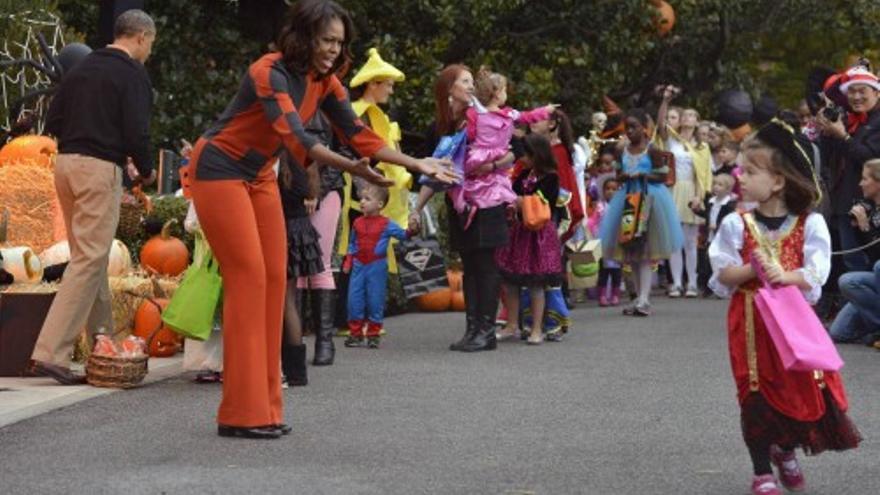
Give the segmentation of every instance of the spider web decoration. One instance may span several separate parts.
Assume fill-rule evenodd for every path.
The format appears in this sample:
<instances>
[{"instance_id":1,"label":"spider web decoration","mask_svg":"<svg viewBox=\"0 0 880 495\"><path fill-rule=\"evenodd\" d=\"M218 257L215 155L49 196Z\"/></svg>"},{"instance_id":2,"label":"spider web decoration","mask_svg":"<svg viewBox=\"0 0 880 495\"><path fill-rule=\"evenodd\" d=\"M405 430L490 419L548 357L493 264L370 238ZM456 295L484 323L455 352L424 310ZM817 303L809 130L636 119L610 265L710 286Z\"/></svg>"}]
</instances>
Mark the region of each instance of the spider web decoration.
<instances>
[{"instance_id":1,"label":"spider web decoration","mask_svg":"<svg viewBox=\"0 0 880 495\"><path fill-rule=\"evenodd\" d=\"M46 95L21 100L24 96L49 88L53 83L49 75L34 65L41 65L52 68L51 62L45 60L40 45L38 35L42 34L51 52L52 56L56 56L65 43L61 19L56 15L44 10L37 10L4 15L0 15L0 23L18 29L11 29L12 37L6 37L0 44L0 130L8 132L16 121L23 115L31 114L35 117L34 131L42 134L49 100ZM14 63L14 61L32 61L33 63Z\"/></svg>"}]
</instances>

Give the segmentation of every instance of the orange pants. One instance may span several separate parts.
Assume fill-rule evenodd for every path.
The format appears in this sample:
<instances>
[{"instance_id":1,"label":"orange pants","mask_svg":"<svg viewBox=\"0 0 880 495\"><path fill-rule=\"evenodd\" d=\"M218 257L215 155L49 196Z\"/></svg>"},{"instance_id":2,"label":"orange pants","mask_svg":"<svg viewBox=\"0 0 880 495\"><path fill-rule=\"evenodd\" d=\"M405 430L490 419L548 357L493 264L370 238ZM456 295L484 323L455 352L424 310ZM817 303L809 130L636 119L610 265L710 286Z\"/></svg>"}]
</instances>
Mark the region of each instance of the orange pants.
<instances>
[{"instance_id":1,"label":"orange pants","mask_svg":"<svg viewBox=\"0 0 880 495\"><path fill-rule=\"evenodd\" d=\"M223 357L223 395L217 418L218 423L231 426L250 427L283 423L280 368L282 316L285 292L287 256L286 231L279 194L274 172L267 165L255 181L233 180L195 180L195 166L191 171L191 192L199 222L219 264L223 280ZM193 155L192 165L197 165L201 146L197 145Z\"/></svg>"}]
</instances>

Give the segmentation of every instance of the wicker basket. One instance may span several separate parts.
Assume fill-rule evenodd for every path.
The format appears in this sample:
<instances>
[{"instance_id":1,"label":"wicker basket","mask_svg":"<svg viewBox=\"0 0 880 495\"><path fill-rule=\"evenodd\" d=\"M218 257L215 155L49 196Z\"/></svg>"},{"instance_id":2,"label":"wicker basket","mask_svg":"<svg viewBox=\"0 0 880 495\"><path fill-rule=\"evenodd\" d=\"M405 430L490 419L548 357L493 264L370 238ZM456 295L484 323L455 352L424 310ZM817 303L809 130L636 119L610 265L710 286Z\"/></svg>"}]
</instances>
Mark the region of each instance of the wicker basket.
<instances>
[{"instance_id":1,"label":"wicker basket","mask_svg":"<svg viewBox=\"0 0 880 495\"><path fill-rule=\"evenodd\" d=\"M98 387L119 388L126 389L136 387L142 382L148 371L148 355L136 357L102 356L90 355L85 368L87 381L91 385Z\"/></svg>"}]
</instances>

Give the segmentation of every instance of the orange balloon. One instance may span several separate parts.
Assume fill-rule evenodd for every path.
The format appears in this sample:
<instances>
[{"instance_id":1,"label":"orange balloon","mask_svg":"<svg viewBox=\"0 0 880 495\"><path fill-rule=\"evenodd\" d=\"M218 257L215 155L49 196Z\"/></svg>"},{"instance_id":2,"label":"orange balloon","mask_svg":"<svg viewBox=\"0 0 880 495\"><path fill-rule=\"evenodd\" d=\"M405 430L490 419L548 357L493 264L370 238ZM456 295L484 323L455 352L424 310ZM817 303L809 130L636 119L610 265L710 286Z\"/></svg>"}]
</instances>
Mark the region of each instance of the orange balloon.
<instances>
[{"instance_id":1,"label":"orange balloon","mask_svg":"<svg viewBox=\"0 0 880 495\"><path fill-rule=\"evenodd\" d=\"M48 167L52 167L54 157L57 153L57 143L51 137L39 135L24 135L16 138L10 141L0 149L0 166L16 164L17 163L31 163Z\"/></svg>"}]
</instances>

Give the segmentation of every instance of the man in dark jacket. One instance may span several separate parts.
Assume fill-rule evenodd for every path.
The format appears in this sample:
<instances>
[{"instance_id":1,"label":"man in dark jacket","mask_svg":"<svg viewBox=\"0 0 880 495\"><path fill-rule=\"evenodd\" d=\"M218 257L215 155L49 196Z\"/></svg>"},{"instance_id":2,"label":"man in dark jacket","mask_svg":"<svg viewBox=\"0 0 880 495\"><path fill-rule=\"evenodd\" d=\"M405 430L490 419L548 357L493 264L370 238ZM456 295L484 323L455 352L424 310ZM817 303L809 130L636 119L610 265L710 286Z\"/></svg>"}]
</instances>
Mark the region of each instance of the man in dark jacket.
<instances>
[{"instance_id":1,"label":"man in dark jacket","mask_svg":"<svg viewBox=\"0 0 880 495\"><path fill-rule=\"evenodd\" d=\"M149 123L152 100L151 83L143 65L149 56L156 36L155 23L141 10L130 10L118 16L114 28L114 42L105 48L93 51L64 76L59 90L51 102L47 118L46 131L58 138L59 150L55 166L55 184L66 227L71 255L62 283L46 318L32 356L31 373L50 377L63 384L84 383L84 377L71 373L69 365L74 343L84 326L92 337L99 328L111 332L113 328L107 270L109 254L118 223L123 174L129 156L144 183L149 184L155 180L149 145Z\"/></svg>"},{"instance_id":2,"label":"man in dark jacket","mask_svg":"<svg viewBox=\"0 0 880 495\"><path fill-rule=\"evenodd\" d=\"M849 216L849 212L854 200L863 197L859 185L863 163L874 158L880 158L880 80L862 66L851 69L843 76L840 90L847 95L850 112L833 121L828 119L822 111L816 117L817 127L821 130L823 154L827 159L823 161L832 165L823 169L831 198L832 216L831 227L838 232L841 249L851 249L859 244ZM862 252L844 256L845 267L851 271L868 270L867 260Z\"/></svg>"}]
</instances>

